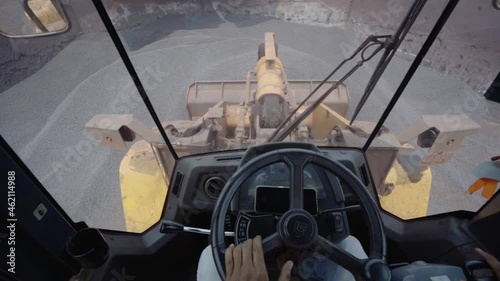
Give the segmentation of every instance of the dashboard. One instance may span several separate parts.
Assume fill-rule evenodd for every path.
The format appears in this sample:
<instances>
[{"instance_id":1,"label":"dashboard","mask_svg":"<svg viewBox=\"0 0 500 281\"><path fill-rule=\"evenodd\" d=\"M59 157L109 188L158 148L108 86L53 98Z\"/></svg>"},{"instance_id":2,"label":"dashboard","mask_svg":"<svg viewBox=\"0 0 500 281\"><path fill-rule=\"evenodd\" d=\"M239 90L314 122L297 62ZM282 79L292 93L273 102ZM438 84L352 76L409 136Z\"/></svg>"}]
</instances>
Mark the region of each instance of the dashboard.
<instances>
[{"instance_id":1,"label":"dashboard","mask_svg":"<svg viewBox=\"0 0 500 281\"><path fill-rule=\"evenodd\" d=\"M213 210L217 202L218 197L228 181L237 170L241 163L246 163L251 152L243 151L222 151L183 157L178 160L173 172L172 181L169 188L166 214L171 220L180 221L192 226L209 228ZM233 243L238 244L258 234L264 238L275 232L277 220L287 207L288 195L287 190L290 185L290 168L283 162L275 162L256 171L245 180L231 201L230 208L226 214L225 227L226 231L235 231ZM322 214L323 210L334 210L346 206L359 204L357 196L333 174L314 164L307 164L304 168L304 207L317 221L320 234L330 234L332 239L341 239L350 234L350 228L345 210ZM353 148L343 148L329 147L319 149L322 154L344 165L360 179L375 200L375 194L365 156L361 150Z\"/></svg>"},{"instance_id":2,"label":"dashboard","mask_svg":"<svg viewBox=\"0 0 500 281\"><path fill-rule=\"evenodd\" d=\"M245 151L220 151L201 155L187 156L179 159L173 173L174 174L168 197L169 205L176 205L183 210L191 212L210 212L214 207L220 192L229 178L234 174L243 158ZM232 208L247 211L255 211L256 191L258 186L279 187L288 188L290 179L290 169L283 163L278 162L262 168L247 179L233 200ZM318 202L318 207L326 209L333 208L340 202L350 203L356 201L354 194L337 179L334 175L325 173L323 169L309 163L304 170L304 179L305 189L315 189ZM341 148L329 147L320 149L321 153L330 158L338 161L361 179L371 194L375 196L366 160L362 151L354 148ZM343 190L335 195L335 190Z\"/></svg>"},{"instance_id":3,"label":"dashboard","mask_svg":"<svg viewBox=\"0 0 500 281\"><path fill-rule=\"evenodd\" d=\"M250 211L257 208L256 204L263 201L266 196L265 195L257 196L258 192L257 191L260 187L261 193L267 193L268 195L272 195L280 190L286 190L290 185L290 178L291 180L290 170L286 164L282 162L272 164L261 169L251 176L243 185L236 201L238 206L235 206L234 209ZM304 188L307 190L314 190L316 200L322 199L326 198L325 188L314 166L312 165L307 165L304 169ZM273 186L276 191L272 192L269 191ZM276 198L268 198L271 200ZM283 195L287 195L284 192ZM259 198L262 200L257 200Z\"/></svg>"},{"instance_id":4,"label":"dashboard","mask_svg":"<svg viewBox=\"0 0 500 281\"><path fill-rule=\"evenodd\" d=\"M491 233L486 230L498 216L480 217L474 223L470 222L471 217L463 217L467 214L447 214L421 219L408 221L399 219L382 211L381 215L389 243L388 248L390 257L389 262L400 263L410 260L432 260L437 263L443 263L462 266L464 261L478 259L469 253L471 248L484 246L474 237ZM219 194L226 182L237 170L240 164L248 154L246 150L239 151L223 151L183 157L177 161L172 173L165 210L162 215L164 219L195 227L210 229L211 216ZM329 158L338 161L356 175L364 185L371 196L376 199L374 184L365 155L361 150L351 148L319 147L320 152ZM238 243L257 234L266 237L262 228L273 228L276 222L272 218L264 216L256 217L241 213L231 217L237 217L232 223L232 228L226 227L225 231L234 231L234 242L228 240L227 243ZM280 165L266 167L253 174L247 181L248 186L242 188L241 196L251 195L263 186L286 187L287 181L286 168ZM364 223L359 223L363 218L362 212L349 212L348 226L335 224L333 229L329 226L328 234L334 233L338 237L331 236L333 240L348 233L358 238L366 251L369 252L370 238ZM312 167L305 171L305 185L314 188L317 193L317 200L320 205L332 200L325 199L321 202L324 195L328 196L328 188L321 180L320 173ZM336 197L339 201L343 199L346 206L359 204L358 199L349 188L334 178L329 178L330 184L340 184L342 195ZM250 202L240 202L245 209L254 210L254 203ZM262 229L252 230L251 223L257 220ZM483 240L494 245L494 234ZM318 218L318 229L322 237L321 228L325 223ZM157 235L157 228L147 233L152 236ZM346 217L334 216L334 221ZM423 273L430 271L423 265ZM142 239L146 242L155 241L154 239ZM171 238L176 236L169 236L161 239ZM404 266L400 270L408 268Z\"/></svg>"}]
</instances>

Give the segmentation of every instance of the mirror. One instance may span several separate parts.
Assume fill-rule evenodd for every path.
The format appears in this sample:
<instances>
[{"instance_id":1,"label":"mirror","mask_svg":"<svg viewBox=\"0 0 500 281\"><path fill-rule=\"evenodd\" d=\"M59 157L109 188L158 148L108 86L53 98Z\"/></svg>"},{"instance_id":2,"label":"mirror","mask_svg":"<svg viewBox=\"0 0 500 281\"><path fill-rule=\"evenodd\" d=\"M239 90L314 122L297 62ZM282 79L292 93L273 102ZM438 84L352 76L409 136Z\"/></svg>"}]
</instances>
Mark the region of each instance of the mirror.
<instances>
[{"instance_id":1,"label":"mirror","mask_svg":"<svg viewBox=\"0 0 500 281\"><path fill-rule=\"evenodd\" d=\"M492 0L493 6L494 8L500 10L500 0Z\"/></svg>"},{"instance_id":2,"label":"mirror","mask_svg":"<svg viewBox=\"0 0 500 281\"><path fill-rule=\"evenodd\" d=\"M69 22L58 0L0 0L0 34L12 38L19 38L45 36L66 32L69 28Z\"/></svg>"}]
</instances>

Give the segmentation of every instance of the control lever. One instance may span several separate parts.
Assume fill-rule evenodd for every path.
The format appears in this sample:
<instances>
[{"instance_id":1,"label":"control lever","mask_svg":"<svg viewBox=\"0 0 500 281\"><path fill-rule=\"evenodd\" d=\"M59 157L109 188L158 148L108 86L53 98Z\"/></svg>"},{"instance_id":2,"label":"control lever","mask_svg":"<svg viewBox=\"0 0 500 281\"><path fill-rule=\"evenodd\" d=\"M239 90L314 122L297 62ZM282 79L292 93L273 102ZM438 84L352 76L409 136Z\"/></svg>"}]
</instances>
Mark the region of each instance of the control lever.
<instances>
[{"instance_id":1,"label":"control lever","mask_svg":"<svg viewBox=\"0 0 500 281\"><path fill-rule=\"evenodd\" d=\"M357 211L361 210L361 206L359 205L351 205L341 208L329 209L321 211L320 214L323 214L333 212L339 212L344 211L348 212Z\"/></svg>"},{"instance_id":2,"label":"control lever","mask_svg":"<svg viewBox=\"0 0 500 281\"><path fill-rule=\"evenodd\" d=\"M195 227L185 226L181 224L168 220L163 220L160 226L160 232L163 233L175 233L184 232L195 233L199 234L210 235L211 231L210 229L199 228ZM234 236L234 232L225 231L225 236Z\"/></svg>"}]
</instances>

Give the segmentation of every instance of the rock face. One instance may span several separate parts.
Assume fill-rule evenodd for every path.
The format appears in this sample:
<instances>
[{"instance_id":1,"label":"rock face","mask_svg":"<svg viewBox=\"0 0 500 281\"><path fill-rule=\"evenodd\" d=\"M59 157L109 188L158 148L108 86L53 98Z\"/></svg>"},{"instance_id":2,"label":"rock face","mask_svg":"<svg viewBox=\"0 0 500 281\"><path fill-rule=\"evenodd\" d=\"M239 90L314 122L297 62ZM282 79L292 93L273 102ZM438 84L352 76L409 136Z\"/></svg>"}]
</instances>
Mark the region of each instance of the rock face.
<instances>
[{"instance_id":1,"label":"rock face","mask_svg":"<svg viewBox=\"0 0 500 281\"><path fill-rule=\"evenodd\" d=\"M149 0L143 1L125 0L104 1L110 16L117 29L126 29L155 20L166 15L177 15L185 17L185 28L189 29L191 25L203 25L196 21L195 15L205 12L211 12L223 21L229 21L232 15L260 16L310 25L337 26L352 32L359 42L371 34L390 34L395 30L411 4L411 1L395 0L193 0L189 1L171 0ZM424 64L450 76L464 81L476 91L482 93L487 89L499 71L500 59L500 11L494 9L489 1L460 1L457 7L426 57ZM0 57L0 65L7 74L26 68L25 76L17 78L22 80L42 66L81 31L84 33L105 31L92 3L70 0L70 5L66 6L73 27L70 35L63 39L58 36L47 39L36 38L32 47L26 48L30 41L25 39L19 43L0 37L0 46L3 51ZM400 56L412 60L447 2L446 0L429 1L400 47ZM4 75L1 80L0 92L17 83L10 75Z\"/></svg>"},{"instance_id":2,"label":"rock face","mask_svg":"<svg viewBox=\"0 0 500 281\"><path fill-rule=\"evenodd\" d=\"M153 0L139 3L131 0L115 0L109 10L111 16L117 27L122 28L133 26L143 21L145 16L153 18L168 15L184 15L187 20L190 14L206 11L213 12L224 22L232 15L262 16L299 23L326 26L338 26L351 31L360 41L370 34L391 34L398 26L413 1L391 0L258 0L209 0L187 1ZM481 94L487 89L499 71L500 59L500 11L494 9L489 1L461 1L457 7L426 57L424 64L443 73L464 81ZM444 0L428 1L428 2L400 48L400 55L411 60L419 49L447 2Z\"/></svg>"}]
</instances>

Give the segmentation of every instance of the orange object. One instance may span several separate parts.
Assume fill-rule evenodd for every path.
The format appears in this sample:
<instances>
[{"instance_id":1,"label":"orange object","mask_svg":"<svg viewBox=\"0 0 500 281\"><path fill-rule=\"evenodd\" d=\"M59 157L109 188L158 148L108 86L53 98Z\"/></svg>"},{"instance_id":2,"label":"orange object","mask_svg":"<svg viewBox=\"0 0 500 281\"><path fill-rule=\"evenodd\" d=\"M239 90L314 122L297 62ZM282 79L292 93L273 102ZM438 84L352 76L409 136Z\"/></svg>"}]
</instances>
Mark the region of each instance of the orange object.
<instances>
[{"instance_id":1,"label":"orange object","mask_svg":"<svg viewBox=\"0 0 500 281\"><path fill-rule=\"evenodd\" d=\"M481 195L486 198L489 199L494 195L498 182L498 181L494 179L484 178L480 178L469 187L468 192L471 194L483 188L482 194Z\"/></svg>"}]
</instances>

